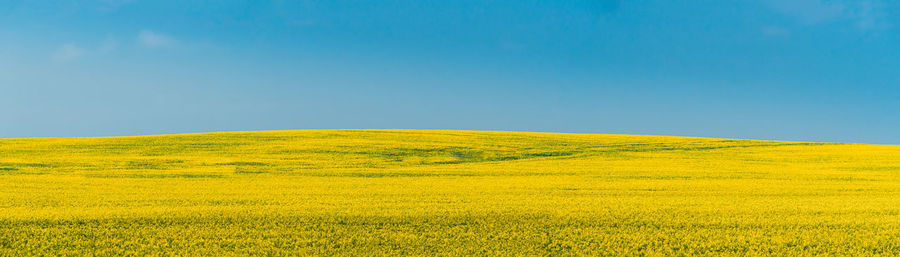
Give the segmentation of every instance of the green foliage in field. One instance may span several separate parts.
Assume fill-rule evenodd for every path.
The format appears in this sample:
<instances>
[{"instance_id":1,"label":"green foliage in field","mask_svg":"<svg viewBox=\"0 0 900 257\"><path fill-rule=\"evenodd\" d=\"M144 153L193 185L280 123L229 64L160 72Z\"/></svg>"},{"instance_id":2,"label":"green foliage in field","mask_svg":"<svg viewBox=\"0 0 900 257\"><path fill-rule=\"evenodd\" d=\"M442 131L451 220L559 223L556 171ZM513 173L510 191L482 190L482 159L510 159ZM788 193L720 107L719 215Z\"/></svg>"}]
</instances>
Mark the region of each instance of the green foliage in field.
<instances>
[{"instance_id":1,"label":"green foliage in field","mask_svg":"<svg viewBox=\"0 0 900 257\"><path fill-rule=\"evenodd\" d=\"M900 146L782 142L673 137L499 132L393 130L322 130L219 133L131 137L53 139L0 139L0 256L45 255L443 255L651 255L900 255Z\"/></svg>"}]
</instances>

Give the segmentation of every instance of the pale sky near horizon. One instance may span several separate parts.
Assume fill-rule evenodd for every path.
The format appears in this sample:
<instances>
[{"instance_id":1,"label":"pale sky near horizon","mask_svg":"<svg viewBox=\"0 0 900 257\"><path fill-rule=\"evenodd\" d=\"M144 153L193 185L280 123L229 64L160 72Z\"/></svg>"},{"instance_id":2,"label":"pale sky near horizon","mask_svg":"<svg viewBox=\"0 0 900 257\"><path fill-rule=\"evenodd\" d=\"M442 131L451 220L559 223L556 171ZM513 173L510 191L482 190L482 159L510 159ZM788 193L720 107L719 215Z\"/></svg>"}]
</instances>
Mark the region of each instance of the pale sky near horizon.
<instances>
[{"instance_id":1,"label":"pale sky near horizon","mask_svg":"<svg viewBox=\"0 0 900 257\"><path fill-rule=\"evenodd\" d=\"M458 129L666 135L807 141L900 144L900 3L892 1L763 0L751 1L628 1L624 0L522 1L166 1L119 0L57 1L0 0L0 138L35 137L114 136L221 131L307 129Z\"/></svg>"}]
</instances>

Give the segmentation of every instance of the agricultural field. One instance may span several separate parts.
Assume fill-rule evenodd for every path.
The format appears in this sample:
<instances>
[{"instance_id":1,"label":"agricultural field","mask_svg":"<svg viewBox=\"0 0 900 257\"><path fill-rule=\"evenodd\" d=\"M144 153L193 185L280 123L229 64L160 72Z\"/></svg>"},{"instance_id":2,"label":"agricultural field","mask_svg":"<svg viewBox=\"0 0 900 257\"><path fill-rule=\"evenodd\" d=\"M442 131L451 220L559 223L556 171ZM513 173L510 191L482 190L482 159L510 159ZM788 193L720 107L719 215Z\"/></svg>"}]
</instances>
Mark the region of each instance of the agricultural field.
<instances>
[{"instance_id":1,"label":"agricultural field","mask_svg":"<svg viewBox=\"0 0 900 257\"><path fill-rule=\"evenodd\" d=\"M309 130L293 131L235 132L131 137L0 139L0 256L133 255L220 256L246 255L413 256L482 256L587 255L646 256L699 255L826 255L883 256L900 255L900 146L762 141L679 137L506 132L390 130Z\"/></svg>"}]
</instances>

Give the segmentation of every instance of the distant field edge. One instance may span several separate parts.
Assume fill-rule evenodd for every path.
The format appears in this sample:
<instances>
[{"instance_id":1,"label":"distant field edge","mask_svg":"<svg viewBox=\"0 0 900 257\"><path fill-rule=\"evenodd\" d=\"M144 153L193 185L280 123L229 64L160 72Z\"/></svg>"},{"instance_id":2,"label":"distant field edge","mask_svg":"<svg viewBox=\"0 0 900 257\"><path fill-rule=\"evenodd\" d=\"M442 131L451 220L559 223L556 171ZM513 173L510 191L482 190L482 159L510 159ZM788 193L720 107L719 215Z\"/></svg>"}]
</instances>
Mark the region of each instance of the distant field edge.
<instances>
[{"instance_id":1,"label":"distant field edge","mask_svg":"<svg viewBox=\"0 0 900 257\"><path fill-rule=\"evenodd\" d=\"M782 140L747 138L713 137L651 134L605 133L567 132L541 131L486 130L468 129L276 129L274 130L236 130L197 132L172 133L147 134L116 136L83 136L61 137L3 137L0 134L0 140L43 139L111 138L129 138L152 137L179 136L189 136L223 134L262 133L319 132L326 132L330 131L339 132L404 132L433 133L437 134L442 133L473 133L496 134L523 134L546 135L573 135L596 136L631 136L648 137L694 139L727 140L771 142L807 143L820 144L840 144L890 146L895 144L853 143L849 142L812 141L792 140Z\"/></svg>"}]
</instances>

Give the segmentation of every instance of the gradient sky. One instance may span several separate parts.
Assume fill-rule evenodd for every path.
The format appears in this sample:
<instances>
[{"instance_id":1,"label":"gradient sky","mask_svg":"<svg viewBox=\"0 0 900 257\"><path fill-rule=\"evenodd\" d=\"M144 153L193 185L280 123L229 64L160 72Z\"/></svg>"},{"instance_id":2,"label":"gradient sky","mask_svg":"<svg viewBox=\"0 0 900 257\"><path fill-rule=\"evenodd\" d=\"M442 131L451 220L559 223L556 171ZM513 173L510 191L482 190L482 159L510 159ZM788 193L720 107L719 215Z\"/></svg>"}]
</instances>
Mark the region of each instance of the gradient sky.
<instances>
[{"instance_id":1,"label":"gradient sky","mask_svg":"<svg viewBox=\"0 0 900 257\"><path fill-rule=\"evenodd\" d=\"M900 4L892 1L763 0L757 1L628 1L624 0L516 1L248 1L40 1L0 0L0 137L110 136L248 130L355 128L459 129L643 134L812 141L900 144Z\"/></svg>"}]
</instances>

